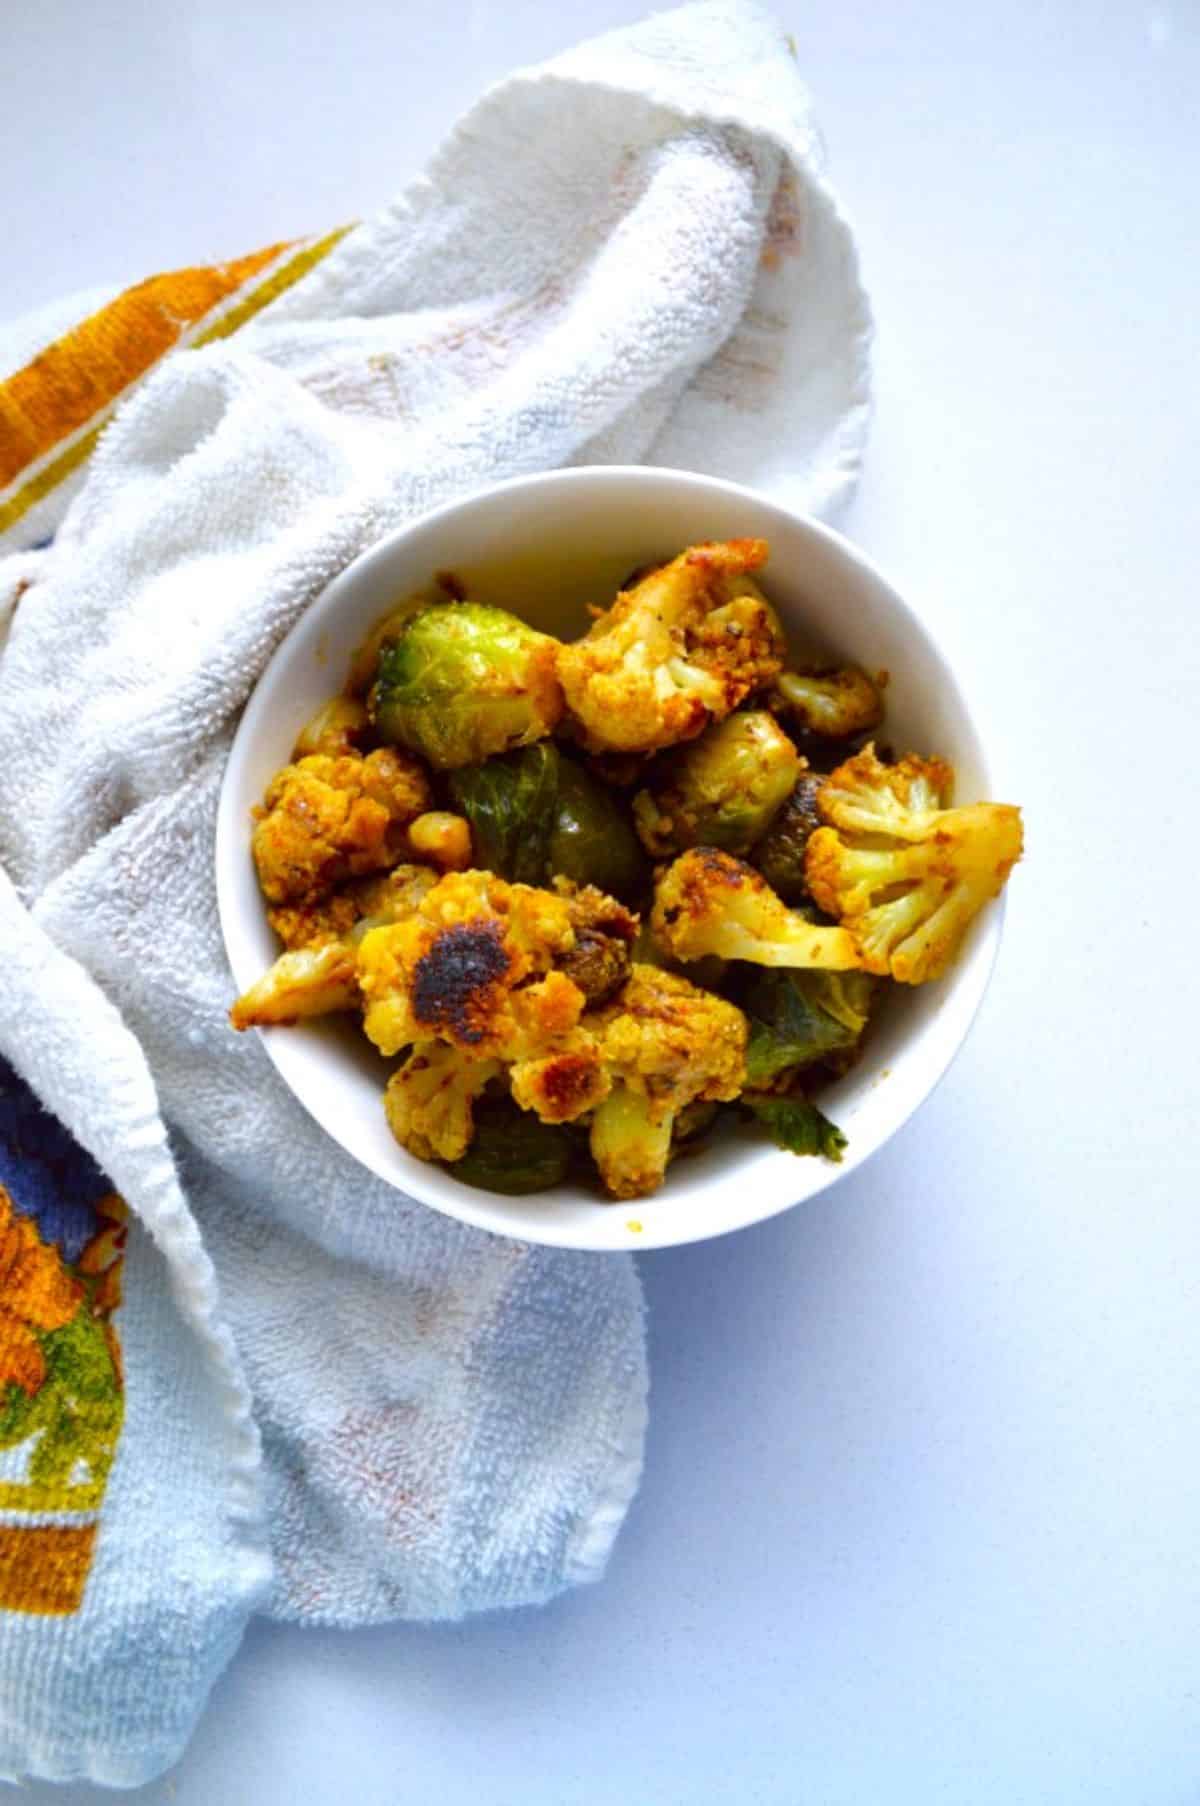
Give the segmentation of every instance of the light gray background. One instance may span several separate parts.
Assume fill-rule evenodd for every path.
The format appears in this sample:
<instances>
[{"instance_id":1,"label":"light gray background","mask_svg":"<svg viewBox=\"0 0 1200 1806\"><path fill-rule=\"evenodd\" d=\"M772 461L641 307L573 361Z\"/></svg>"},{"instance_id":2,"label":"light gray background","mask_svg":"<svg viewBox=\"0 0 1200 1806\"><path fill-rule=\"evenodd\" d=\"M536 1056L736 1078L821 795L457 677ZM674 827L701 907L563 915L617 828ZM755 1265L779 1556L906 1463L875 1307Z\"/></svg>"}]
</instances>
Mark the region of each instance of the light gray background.
<instances>
[{"instance_id":1,"label":"light gray background","mask_svg":"<svg viewBox=\"0 0 1200 1806\"><path fill-rule=\"evenodd\" d=\"M644 1259L653 1341L653 1408L645 1483L603 1585L545 1610L452 1627L335 1635L255 1626L177 1773L137 1797L188 1806L340 1801L499 1806L768 1802L772 1806L1141 1806L1200 1801L1200 1512L1196 1051L1197 353L1198 6L1082 0L799 6L784 0L879 313L878 418L863 489L844 524L946 636L983 718L1004 792L1028 807L1028 864L1017 873L998 975L970 1044L932 1102L871 1166L809 1208L728 1240ZM387 199L484 83L583 34L638 15L636 3L191 0L16 0L3 9L1 300L6 313L91 282L119 281L343 221ZM92 1802L93 1789L29 1789L29 1801Z\"/></svg>"}]
</instances>

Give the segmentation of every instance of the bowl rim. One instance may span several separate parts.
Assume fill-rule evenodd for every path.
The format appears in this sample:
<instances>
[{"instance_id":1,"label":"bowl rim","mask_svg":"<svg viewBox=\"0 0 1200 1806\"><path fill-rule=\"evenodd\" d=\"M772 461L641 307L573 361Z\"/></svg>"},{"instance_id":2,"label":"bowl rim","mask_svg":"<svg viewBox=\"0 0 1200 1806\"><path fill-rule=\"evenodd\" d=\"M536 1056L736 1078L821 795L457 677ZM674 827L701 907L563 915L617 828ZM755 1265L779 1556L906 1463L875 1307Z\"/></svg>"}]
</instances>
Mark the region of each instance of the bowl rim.
<instances>
[{"instance_id":1,"label":"bowl rim","mask_svg":"<svg viewBox=\"0 0 1200 1806\"><path fill-rule=\"evenodd\" d=\"M218 913L225 952L236 983L237 907L234 875L236 862L245 852L245 824L234 792L241 751L251 744L270 703L271 674L288 659L294 638L316 610L336 613L341 593L354 590L394 556L397 547L417 532L444 525L507 492L538 492L634 483L678 492L679 486L772 513L807 530L886 595L899 620L923 641L937 681L946 683L960 702L983 795L991 795L991 771L972 710L936 636L868 555L831 526L749 486L697 472L651 465L581 465L507 478L433 507L383 534L335 574L301 610L257 677L232 737L221 780L214 845ZM956 1001L956 1029L912 1085L904 1113L866 1148L851 1147L842 1163L822 1162L822 1182L790 1200L762 1202L752 1187L738 1188L726 1173L714 1181L725 1186L729 1203L718 1224L698 1226L692 1213L682 1211L664 1226L646 1224L621 1247L553 1218L553 1190L535 1196L547 1206L545 1224L518 1230L495 1221L495 1194L458 1184L448 1198L425 1192L419 1174L411 1190L365 1152L347 1145L317 1101L300 1094L277 1054L282 1044L274 1034L256 1030L278 1075L299 1104L350 1158L405 1196L448 1217L510 1239L597 1253L639 1252L714 1239L776 1216L826 1193L873 1158L931 1097L964 1046L991 982L1002 936L1008 896L1004 889L978 923L970 967L946 992L937 1014ZM608 1202L597 1196L598 1224L616 1210L636 1212L640 1201ZM435 1163L427 1163L440 1182L453 1176Z\"/></svg>"}]
</instances>

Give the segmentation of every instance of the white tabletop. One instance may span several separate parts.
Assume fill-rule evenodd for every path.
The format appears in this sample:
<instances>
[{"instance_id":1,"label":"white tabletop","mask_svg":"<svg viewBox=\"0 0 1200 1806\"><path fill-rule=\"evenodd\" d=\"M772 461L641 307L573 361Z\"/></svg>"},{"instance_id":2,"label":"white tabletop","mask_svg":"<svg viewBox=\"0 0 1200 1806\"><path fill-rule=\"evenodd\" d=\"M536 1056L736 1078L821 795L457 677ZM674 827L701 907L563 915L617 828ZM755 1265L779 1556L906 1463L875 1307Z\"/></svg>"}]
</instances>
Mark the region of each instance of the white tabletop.
<instances>
[{"instance_id":1,"label":"white tabletop","mask_svg":"<svg viewBox=\"0 0 1200 1806\"><path fill-rule=\"evenodd\" d=\"M1195 2L939 0L804 7L785 2L879 313L878 418L862 493L844 523L952 642L1008 792L1028 809L1028 860L1016 877L999 971L972 1040L936 1096L884 1153L814 1205L728 1240L644 1259L654 1362L646 1480L603 1584L548 1608L450 1627L329 1634L255 1625L177 1772L137 1797L187 1806L436 1801L438 1806L707 1806L714 1800L804 1806L1175 1806L1200 1799L1200 1341L1196 1123L1196 487L1200 17ZM414 171L456 111L504 69L643 10L637 0L470 0L206 0L41 1L5 9L3 308L242 249L369 210ZM31 1787L26 1799L82 1802L110 1796Z\"/></svg>"}]
</instances>

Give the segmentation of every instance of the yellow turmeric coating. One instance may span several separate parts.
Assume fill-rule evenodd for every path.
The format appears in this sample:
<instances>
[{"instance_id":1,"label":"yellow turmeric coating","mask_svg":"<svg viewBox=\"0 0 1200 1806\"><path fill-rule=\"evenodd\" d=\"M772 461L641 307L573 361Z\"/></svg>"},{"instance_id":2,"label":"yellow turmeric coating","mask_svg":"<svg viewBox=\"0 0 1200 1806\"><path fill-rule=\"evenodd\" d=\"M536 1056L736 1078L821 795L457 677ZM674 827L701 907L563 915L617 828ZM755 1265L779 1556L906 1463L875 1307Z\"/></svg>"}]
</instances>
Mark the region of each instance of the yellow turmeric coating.
<instances>
[{"instance_id":1,"label":"yellow turmeric coating","mask_svg":"<svg viewBox=\"0 0 1200 1806\"><path fill-rule=\"evenodd\" d=\"M399 863L405 853L404 826L429 806L429 785L422 766L407 753L383 747L363 757L355 753L308 755L280 770L265 791L263 813L253 833L252 847L262 890L269 903L310 903L324 896L345 879L387 869Z\"/></svg>"},{"instance_id":2,"label":"yellow turmeric coating","mask_svg":"<svg viewBox=\"0 0 1200 1806\"><path fill-rule=\"evenodd\" d=\"M560 649L557 667L568 709L589 752L643 753L693 739L712 721L728 715L751 692L770 682L781 669L784 643L777 617L749 573L765 564L768 548L764 540L743 539L695 545L621 594L581 640Z\"/></svg>"}]
</instances>

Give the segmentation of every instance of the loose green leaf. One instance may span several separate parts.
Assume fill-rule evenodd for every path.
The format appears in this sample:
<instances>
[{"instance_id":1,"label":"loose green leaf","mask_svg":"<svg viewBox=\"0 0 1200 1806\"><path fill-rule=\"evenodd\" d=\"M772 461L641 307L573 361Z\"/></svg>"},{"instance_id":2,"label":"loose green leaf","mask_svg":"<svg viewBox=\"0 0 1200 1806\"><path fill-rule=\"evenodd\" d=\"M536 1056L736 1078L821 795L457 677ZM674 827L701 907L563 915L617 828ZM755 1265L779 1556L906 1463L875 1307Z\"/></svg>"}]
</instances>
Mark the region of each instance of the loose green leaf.
<instances>
[{"instance_id":1,"label":"loose green leaf","mask_svg":"<svg viewBox=\"0 0 1200 1806\"><path fill-rule=\"evenodd\" d=\"M749 1092L742 1095L741 1102L767 1130L780 1147L797 1155L821 1155L839 1164L847 1144L847 1137L809 1100L800 1096L787 1096Z\"/></svg>"},{"instance_id":2,"label":"loose green leaf","mask_svg":"<svg viewBox=\"0 0 1200 1806\"><path fill-rule=\"evenodd\" d=\"M784 1071L801 1069L855 1044L866 1024L874 988L873 979L859 972L836 973L812 969L775 970L750 968L740 987L737 1000L749 1019L750 1029L746 1060L748 1085L752 1088L767 1086Z\"/></svg>"},{"instance_id":3,"label":"loose green leaf","mask_svg":"<svg viewBox=\"0 0 1200 1806\"><path fill-rule=\"evenodd\" d=\"M575 1145L567 1128L545 1123L532 1114L521 1110L510 1098L486 1100L475 1107L475 1135L465 1155L447 1169L454 1177L473 1187L514 1196L540 1192L559 1184L568 1172Z\"/></svg>"}]
</instances>

